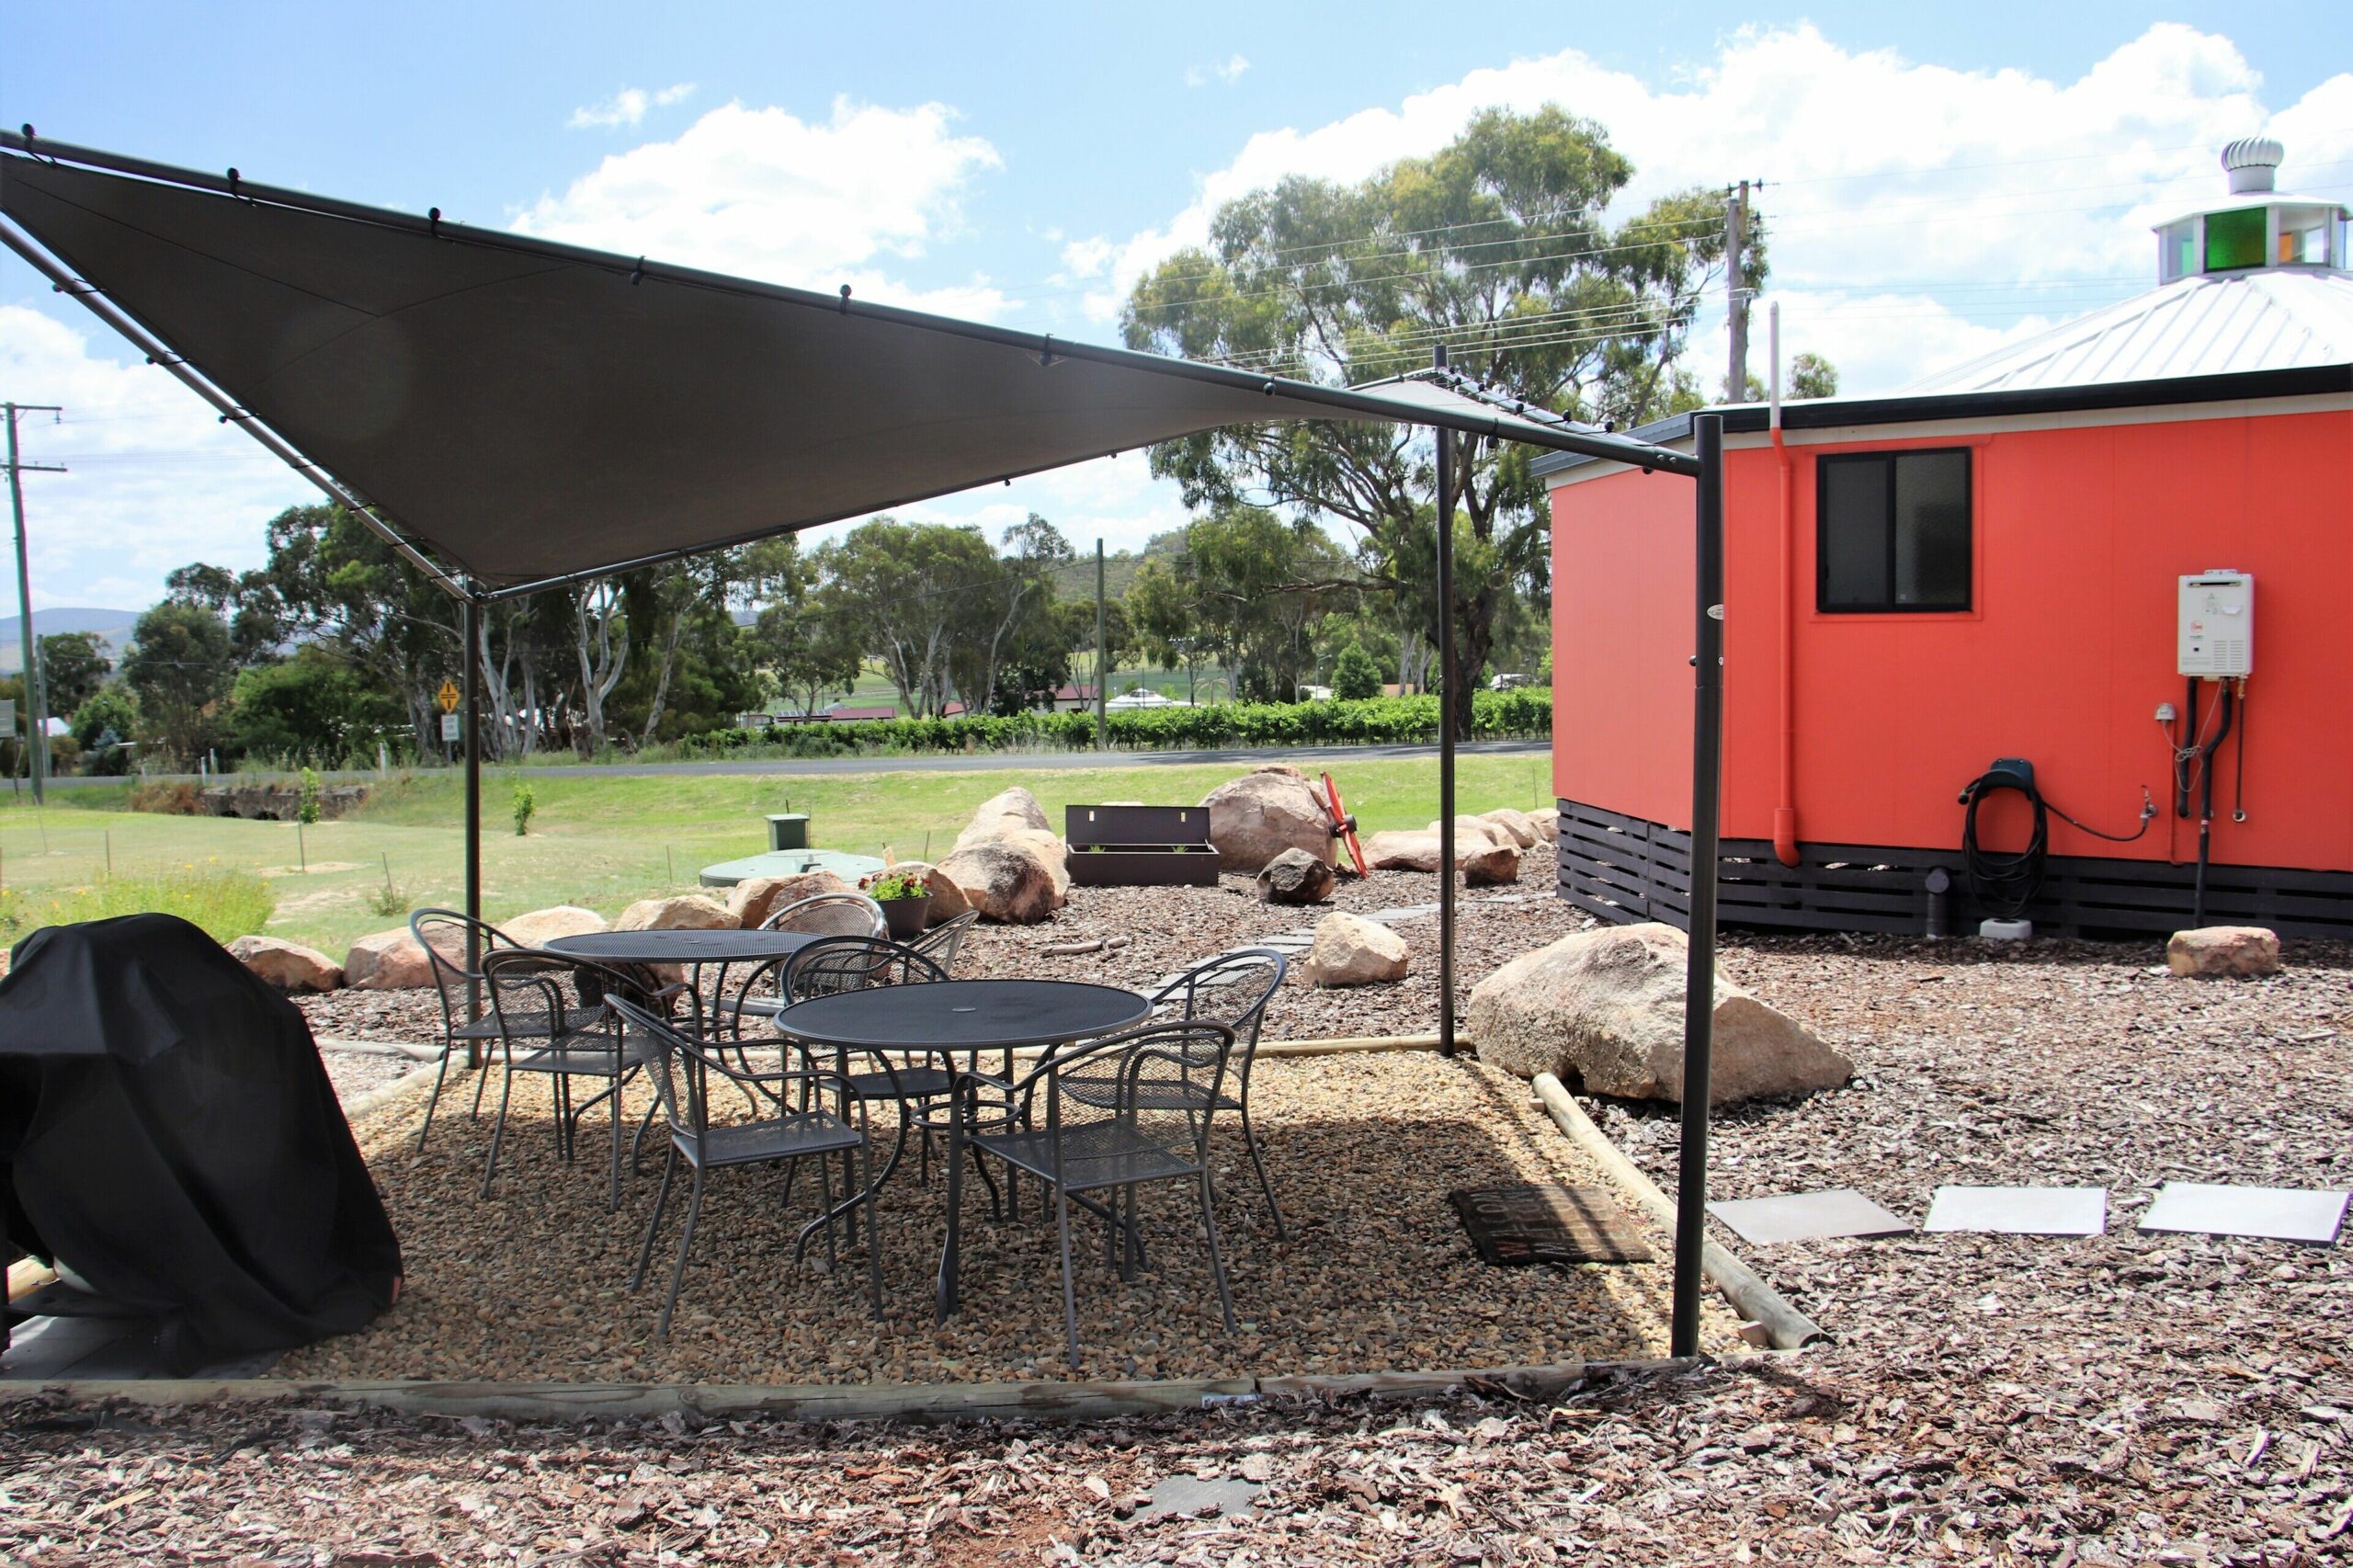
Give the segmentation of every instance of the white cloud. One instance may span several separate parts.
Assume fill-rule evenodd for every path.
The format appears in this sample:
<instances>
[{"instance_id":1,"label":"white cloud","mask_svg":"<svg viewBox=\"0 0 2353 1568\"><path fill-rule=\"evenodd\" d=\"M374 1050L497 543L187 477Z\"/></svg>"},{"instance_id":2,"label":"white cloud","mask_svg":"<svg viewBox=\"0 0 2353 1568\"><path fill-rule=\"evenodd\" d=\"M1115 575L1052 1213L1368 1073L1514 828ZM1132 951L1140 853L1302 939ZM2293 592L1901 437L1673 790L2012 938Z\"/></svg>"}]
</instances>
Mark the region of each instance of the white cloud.
<instances>
[{"instance_id":1,"label":"white cloud","mask_svg":"<svg viewBox=\"0 0 2353 1568\"><path fill-rule=\"evenodd\" d=\"M903 110L858 104L844 97L825 121L805 121L779 108L751 108L733 103L710 111L673 141L649 142L608 157L559 195L545 195L516 217L517 230L545 237L799 286L829 289L849 280L859 295L944 307L950 299L995 311L1002 305L984 283L920 296L884 282L867 267L880 256L914 257L958 225L961 191L975 174L1002 166L999 155L986 140L953 134L954 110L935 102Z\"/></svg>"},{"instance_id":2,"label":"white cloud","mask_svg":"<svg viewBox=\"0 0 2353 1568\"><path fill-rule=\"evenodd\" d=\"M2336 76L2274 117L2261 101L2260 78L2228 39L2163 22L2149 28L2070 82L2018 71L1961 71L1836 44L1812 25L1730 34L1711 63L1655 85L1572 50L1472 72L1456 82L1311 129L1283 128L1253 134L1229 164L1199 180L1191 201L1165 221L1116 242L1098 237L1064 247L1070 274L1104 280L1083 300L1090 317L1108 322L1152 264L1208 236L1211 215L1224 202L1292 175L1347 181L1445 145L1481 109L1560 105L1600 123L1638 169L1610 214L1621 222L1663 193L1749 176L1769 182L1756 198L1768 229L1774 286L1785 290L1784 348L1831 351L1852 391L1887 390L2015 335L2018 322L2064 318L2154 284L2150 224L2222 191L2214 154L2224 142L2268 128L2290 145L2283 182L2343 186L2353 153L2353 74ZM1696 337L1691 365L1713 384L1723 358ZM1761 371L1762 320L1751 331Z\"/></svg>"},{"instance_id":3,"label":"white cloud","mask_svg":"<svg viewBox=\"0 0 2353 1568\"><path fill-rule=\"evenodd\" d=\"M1222 62L1205 66L1196 65L1186 70L1183 79L1187 86L1200 87L1214 80L1231 86L1250 68L1250 62L1237 51Z\"/></svg>"},{"instance_id":4,"label":"white cloud","mask_svg":"<svg viewBox=\"0 0 2353 1568\"><path fill-rule=\"evenodd\" d=\"M624 88L602 102L575 108L566 124L572 129L617 129L640 125L650 108L671 107L690 97L698 90L695 83L686 81L651 93L636 86Z\"/></svg>"},{"instance_id":5,"label":"white cloud","mask_svg":"<svg viewBox=\"0 0 2353 1568\"><path fill-rule=\"evenodd\" d=\"M93 605L138 609L160 597L165 573L199 559L239 570L261 564L266 556L265 523L285 506L323 499L317 490L240 432L222 425L210 408L172 377L134 356L118 360L113 336L96 326L65 324L23 304L0 304L0 384L64 407L63 423L51 424L48 415L27 415L19 426L27 460L64 462L66 474L29 474L25 481L34 605Z\"/></svg>"}]
</instances>

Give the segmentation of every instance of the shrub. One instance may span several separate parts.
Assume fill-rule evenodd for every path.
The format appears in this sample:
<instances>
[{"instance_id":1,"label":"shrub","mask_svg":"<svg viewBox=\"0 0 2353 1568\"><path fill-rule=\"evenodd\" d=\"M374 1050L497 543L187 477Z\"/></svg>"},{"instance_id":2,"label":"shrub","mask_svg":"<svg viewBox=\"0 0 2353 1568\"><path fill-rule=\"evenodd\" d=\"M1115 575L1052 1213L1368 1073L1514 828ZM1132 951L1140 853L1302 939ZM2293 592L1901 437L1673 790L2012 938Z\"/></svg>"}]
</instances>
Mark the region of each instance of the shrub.
<instances>
[{"instance_id":1,"label":"shrub","mask_svg":"<svg viewBox=\"0 0 2353 1568\"><path fill-rule=\"evenodd\" d=\"M518 780L515 786L512 803L512 814L517 836L527 835L529 822L536 812L536 798L531 785L527 781Z\"/></svg>"},{"instance_id":2,"label":"shrub","mask_svg":"<svg viewBox=\"0 0 2353 1568\"><path fill-rule=\"evenodd\" d=\"M51 887L29 892L13 889L0 894L0 930L11 943L22 933L48 926L70 924L138 913L165 913L188 919L219 941L260 932L275 910L275 896L261 877L247 871L188 865L176 870L119 876L90 884Z\"/></svg>"},{"instance_id":3,"label":"shrub","mask_svg":"<svg viewBox=\"0 0 2353 1568\"><path fill-rule=\"evenodd\" d=\"M316 772L306 766L301 770L298 796L298 821L304 825L316 824L321 819L322 785Z\"/></svg>"},{"instance_id":4,"label":"shrub","mask_svg":"<svg viewBox=\"0 0 2353 1568\"><path fill-rule=\"evenodd\" d=\"M132 811L163 814L206 815L198 786L186 781L160 781L132 786L128 804Z\"/></svg>"}]
</instances>

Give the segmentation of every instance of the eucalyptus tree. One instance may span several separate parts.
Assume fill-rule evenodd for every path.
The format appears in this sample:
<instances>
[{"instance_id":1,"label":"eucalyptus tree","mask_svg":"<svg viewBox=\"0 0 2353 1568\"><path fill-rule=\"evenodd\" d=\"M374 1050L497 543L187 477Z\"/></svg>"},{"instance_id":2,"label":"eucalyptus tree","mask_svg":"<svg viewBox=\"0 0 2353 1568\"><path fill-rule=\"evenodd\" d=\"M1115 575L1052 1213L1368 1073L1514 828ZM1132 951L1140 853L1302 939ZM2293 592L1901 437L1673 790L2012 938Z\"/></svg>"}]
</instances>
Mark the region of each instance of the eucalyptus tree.
<instances>
[{"instance_id":1,"label":"eucalyptus tree","mask_svg":"<svg viewBox=\"0 0 2353 1568\"><path fill-rule=\"evenodd\" d=\"M1635 171L1598 126L1552 106L1529 115L1488 110L1433 156L1404 160L1353 186L1296 176L1224 205L1213 217L1209 244L1174 255L1137 283L1122 312L1129 345L1332 383L1357 384L1420 369L1442 343L1455 369L1506 397L1598 423L1631 424L1698 401L1697 381L1677 365L1704 295L1721 286L1724 247L1721 193L1694 189L1660 197L1641 212L1614 222L1608 208ZM1357 529L1361 564L1372 585L1409 597L1427 590L1408 574L1427 554L1409 536L1435 537L1435 446L1425 434L1372 424L1321 423L1220 428L1154 448L1154 472L1179 480L1188 504L1199 510L1250 505L1337 520ZM1465 690L1490 653L1505 594L1543 570L1542 496L1524 449L1472 443L1458 484L1457 668L1450 676ZM1745 254L1744 285L1763 282L1762 238ZM1440 608L1432 603L1424 630L1434 636Z\"/></svg>"}]
</instances>

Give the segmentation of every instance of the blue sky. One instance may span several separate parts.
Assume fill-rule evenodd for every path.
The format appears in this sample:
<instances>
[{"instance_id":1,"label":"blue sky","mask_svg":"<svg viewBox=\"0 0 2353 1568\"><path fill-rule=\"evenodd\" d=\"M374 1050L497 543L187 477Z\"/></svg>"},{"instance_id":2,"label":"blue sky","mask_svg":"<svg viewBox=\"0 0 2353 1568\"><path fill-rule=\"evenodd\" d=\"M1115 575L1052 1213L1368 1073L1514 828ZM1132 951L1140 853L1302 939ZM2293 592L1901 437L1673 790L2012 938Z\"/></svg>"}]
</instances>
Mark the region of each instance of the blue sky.
<instances>
[{"instance_id":1,"label":"blue sky","mask_svg":"<svg viewBox=\"0 0 2353 1568\"><path fill-rule=\"evenodd\" d=\"M0 45L0 120L47 135L371 201L734 270L1109 340L1117 300L1138 269L1195 233L1215 202L1291 171L1353 179L1389 158L1433 149L1479 107L1557 101L1602 121L1641 169L1628 206L1680 185L1758 177L1775 246L1787 348L1827 352L1855 391L1883 390L2151 283L2146 223L2220 189L2211 154L2223 140L2268 128L2290 146L2286 184L2347 199L2353 184L2353 6L2063 5L1530 7L1519 11L1399 6L995 6L134 5L85 0L73 7L12 7ZM74 473L30 480L37 604L143 604L185 560L256 564L267 516L309 493L8 257L0 261L0 397L68 404L68 424L27 428L28 452L68 461ZM1034 507L1080 540L1133 544L1183 515L1132 456L920 510L995 528ZM1695 351L1711 376L1721 357L1711 331Z\"/></svg>"}]
</instances>

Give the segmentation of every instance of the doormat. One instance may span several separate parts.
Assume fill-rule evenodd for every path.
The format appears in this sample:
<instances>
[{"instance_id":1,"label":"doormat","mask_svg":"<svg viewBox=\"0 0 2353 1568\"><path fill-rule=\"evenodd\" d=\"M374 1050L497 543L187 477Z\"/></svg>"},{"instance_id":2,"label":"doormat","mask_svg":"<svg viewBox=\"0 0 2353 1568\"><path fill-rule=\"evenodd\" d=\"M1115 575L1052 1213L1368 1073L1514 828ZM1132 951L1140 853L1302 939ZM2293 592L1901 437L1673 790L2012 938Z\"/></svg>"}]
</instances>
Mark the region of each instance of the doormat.
<instances>
[{"instance_id":1,"label":"doormat","mask_svg":"<svg viewBox=\"0 0 2353 1568\"><path fill-rule=\"evenodd\" d=\"M1497 1267L1552 1264L1648 1262L1654 1256L1631 1219L1599 1189L1547 1184L1453 1190L1448 1196L1483 1262Z\"/></svg>"}]
</instances>

